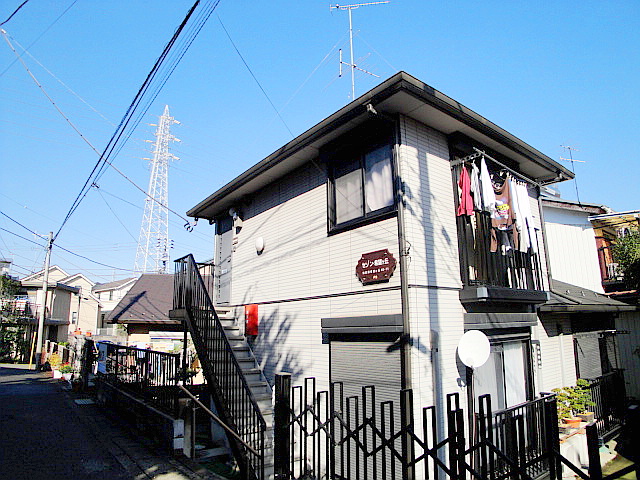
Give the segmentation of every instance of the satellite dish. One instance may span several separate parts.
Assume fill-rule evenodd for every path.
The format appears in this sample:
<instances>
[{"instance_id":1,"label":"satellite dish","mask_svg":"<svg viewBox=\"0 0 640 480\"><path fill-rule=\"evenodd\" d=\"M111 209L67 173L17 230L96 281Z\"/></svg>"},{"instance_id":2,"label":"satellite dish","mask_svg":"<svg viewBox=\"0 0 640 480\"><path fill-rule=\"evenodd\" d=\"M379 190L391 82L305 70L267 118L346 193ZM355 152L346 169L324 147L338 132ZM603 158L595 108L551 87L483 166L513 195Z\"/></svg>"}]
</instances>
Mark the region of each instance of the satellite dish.
<instances>
[{"instance_id":1,"label":"satellite dish","mask_svg":"<svg viewBox=\"0 0 640 480\"><path fill-rule=\"evenodd\" d=\"M465 366L472 368L477 368L483 365L488 360L490 352L490 344L487 336L482 331L476 330L469 330L463 334L459 342L457 350L459 357Z\"/></svg>"}]
</instances>

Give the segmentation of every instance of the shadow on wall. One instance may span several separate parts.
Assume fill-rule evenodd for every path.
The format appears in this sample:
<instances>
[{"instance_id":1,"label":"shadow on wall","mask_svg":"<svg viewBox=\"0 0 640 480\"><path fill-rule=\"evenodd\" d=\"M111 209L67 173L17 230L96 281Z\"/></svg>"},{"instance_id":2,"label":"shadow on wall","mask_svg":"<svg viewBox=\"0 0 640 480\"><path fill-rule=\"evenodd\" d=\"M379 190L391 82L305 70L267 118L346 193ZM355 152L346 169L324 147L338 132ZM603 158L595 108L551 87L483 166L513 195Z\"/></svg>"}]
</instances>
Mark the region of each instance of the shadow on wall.
<instances>
[{"instance_id":1,"label":"shadow on wall","mask_svg":"<svg viewBox=\"0 0 640 480\"><path fill-rule=\"evenodd\" d=\"M291 374L294 381L302 376L308 366L308 362L303 362L298 354L303 346L292 343L290 337L294 316L289 315L281 316L279 308L275 308L268 316L259 316L259 335L247 335L247 340L268 382L273 386L275 381L275 373L285 372Z\"/></svg>"}]
</instances>

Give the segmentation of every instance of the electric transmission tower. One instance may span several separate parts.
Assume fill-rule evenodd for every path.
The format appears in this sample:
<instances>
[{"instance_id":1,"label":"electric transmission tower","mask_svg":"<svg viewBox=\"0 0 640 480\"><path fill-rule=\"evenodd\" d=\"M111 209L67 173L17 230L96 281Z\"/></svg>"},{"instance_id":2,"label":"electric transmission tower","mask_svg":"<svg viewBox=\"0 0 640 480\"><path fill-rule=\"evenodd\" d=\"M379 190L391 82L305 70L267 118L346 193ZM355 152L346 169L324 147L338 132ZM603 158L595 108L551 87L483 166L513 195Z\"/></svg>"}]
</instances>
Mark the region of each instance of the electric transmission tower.
<instances>
[{"instance_id":1,"label":"electric transmission tower","mask_svg":"<svg viewBox=\"0 0 640 480\"><path fill-rule=\"evenodd\" d=\"M156 273L163 274L168 273L169 262L170 258L169 251L170 247L168 233L168 172L169 160L179 159L169 152L169 142L174 141L180 141L170 133L170 125L180 123L171 116L167 105L157 125L150 124L157 127L155 134L156 138L153 150L153 159L148 159L151 163L149 184L140 231L134 268L137 273ZM148 139L147 142L154 143Z\"/></svg>"}]
</instances>

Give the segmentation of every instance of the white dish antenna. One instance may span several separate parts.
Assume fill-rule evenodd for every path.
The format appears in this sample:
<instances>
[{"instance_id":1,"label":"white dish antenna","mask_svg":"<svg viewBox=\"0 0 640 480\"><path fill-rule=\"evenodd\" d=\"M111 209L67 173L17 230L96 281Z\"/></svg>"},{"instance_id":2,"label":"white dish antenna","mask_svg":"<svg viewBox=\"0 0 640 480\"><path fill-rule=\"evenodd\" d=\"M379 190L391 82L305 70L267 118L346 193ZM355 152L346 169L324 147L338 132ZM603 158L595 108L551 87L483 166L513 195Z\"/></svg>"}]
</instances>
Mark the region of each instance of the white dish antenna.
<instances>
[{"instance_id":1,"label":"white dish antenna","mask_svg":"<svg viewBox=\"0 0 640 480\"><path fill-rule=\"evenodd\" d=\"M459 358L466 366L474 369L480 367L488 360L490 352L490 345L488 337L481 330L469 330L462 335L457 348Z\"/></svg>"}]
</instances>

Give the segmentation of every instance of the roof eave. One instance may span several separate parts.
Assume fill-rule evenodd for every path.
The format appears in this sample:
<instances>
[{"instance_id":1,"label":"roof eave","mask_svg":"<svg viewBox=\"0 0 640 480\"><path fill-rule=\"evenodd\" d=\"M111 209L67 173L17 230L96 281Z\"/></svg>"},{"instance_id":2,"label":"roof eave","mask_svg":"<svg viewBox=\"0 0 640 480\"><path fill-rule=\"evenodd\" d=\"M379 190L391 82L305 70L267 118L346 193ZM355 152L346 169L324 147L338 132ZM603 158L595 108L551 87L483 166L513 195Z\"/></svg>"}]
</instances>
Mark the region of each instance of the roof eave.
<instances>
[{"instance_id":1,"label":"roof eave","mask_svg":"<svg viewBox=\"0 0 640 480\"><path fill-rule=\"evenodd\" d=\"M317 124L283 146L187 211L187 216L212 220L230 206L223 201L241 187L264 174L280 163L338 128L358 119L366 118L368 103L375 107L383 101L401 92L406 93L428 106L445 114L529 160L546 170L549 174L534 179L540 184L544 185L574 178L574 173L500 127L451 98L405 72L401 71ZM410 115L412 110L394 112Z\"/></svg>"}]
</instances>

